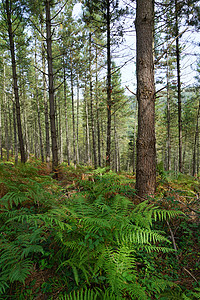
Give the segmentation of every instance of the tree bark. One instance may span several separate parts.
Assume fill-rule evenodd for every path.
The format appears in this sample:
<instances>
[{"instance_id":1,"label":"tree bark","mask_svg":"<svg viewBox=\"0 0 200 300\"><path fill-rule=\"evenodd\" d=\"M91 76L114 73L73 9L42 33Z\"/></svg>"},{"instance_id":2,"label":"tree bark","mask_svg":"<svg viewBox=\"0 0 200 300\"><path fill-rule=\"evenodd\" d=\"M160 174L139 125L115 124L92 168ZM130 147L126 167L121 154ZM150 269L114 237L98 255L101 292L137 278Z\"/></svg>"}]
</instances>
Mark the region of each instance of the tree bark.
<instances>
[{"instance_id":1,"label":"tree bark","mask_svg":"<svg viewBox=\"0 0 200 300\"><path fill-rule=\"evenodd\" d=\"M77 126L76 132L77 146L76 151L77 149L77 164L79 164L79 100L80 102L79 95L79 76L77 79L77 117L76 128Z\"/></svg>"},{"instance_id":2,"label":"tree bark","mask_svg":"<svg viewBox=\"0 0 200 300\"><path fill-rule=\"evenodd\" d=\"M18 162L18 149L17 134L16 118L16 111L14 95L14 89L13 91L13 125L14 141L14 145L15 161L16 166Z\"/></svg>"},{"instance_id":3,"label":"tree bark","mask_svg":"<svg viewBox=\"0 0 200 300\"><path fill-rule=\"evenodd\" d=\"M101 167L101 141L100 128L99 111L99 105L98 88L98 63L97 65L98 58L98 54L97 45L96 48L96 84L95 82L96 86L96 92L95 90L96 96L96 110L97 126L97 130L98 146L98 166Z\"/></svg>"},{"instance_id":4,"label":"tree bark","mask_svg":"<svg viewBox=\"0 0 200 300\"><path fill-rule=\"evenodd\" d=\"M170 129L171 125L170 108L170 98L169 77L169 66L168 51L167 54L167 58L166 56L167 64L167 169L168 171L171 170L171 140Z\"/></svg>"},{"instance_id":5,"label":"tree bark","mask_svg":"<svg viewBox=\"0 0 200 300\"><path fill-rule=\"evenodd\" d=\"M175 36L177 37L176 40L176 53L177 71L177 85L178 103L178 123L179 141L179 172L181 172L183 171L182 158L182 119L181 115L182 111L181 106L182 106L181 99L181 88L180 69L180 52L179 39L178 34L179 36L178 11L178 5L177 0L175 0Z\"/></svg>"},{"instance_id":6,"label":"tree bark","mask_svg":"<svg viewBox=\"0 0 200 300\"><path fill-rule=\"evenodd\" d=\"M37 42L35 38L35 64L36 68L35 73L35 85L36 101L37 108L38 122L39 135L40 145L40 149L41 159L43 163L44 161L44 154L43 147L42 130L41 125L40 108L40 104L38 92L38 82L37 65Z\"/></svg>"},{"instance_id":7,"label":"tree bark","mask_svg":"<svg viewBox=\"0 0 200 300\"><path fill-rule=\"evenodd\" d=\"M72 55L72 50L70 50L70 74L71 90L71 94L72 110L72 117L73 133L73 158L74 166L76 167L76 137L75 121L75 117L74 100L74 94L73 77L73 72Z\"/></svg>"},{"instance_id":8,"label":"tree bark","mask_svg":"<svg viewBox=\"0 0 200 300\"><path fill-rule=\"evenodd\" d=\"M96 146L95 131L94 120L93 103L93 94L92 77L92 70L91 66L92 62L91 43L91 31L89 34L89 72L90 90L90 114L91 122L92 134L93 150L94 166L95 170L97 167L97 163Z\"/></svg>"},{"instance_id":9,"label":"tree bark","mask_svg":"<svg viewBox=\"0 0 200 300\"><path fill-rule=\"evenodd\" d=\"M50 5L50 0L46 0L45 2L46 12L46 32L47 52L48 70L49 90L49 94L50 114L51 136L52 146L52 165L53 171L57 171L56 170L58 166L58 152L57 137L56 132L55 111L55 106L54 91L55 93L54 86L54 76L53 72L52 51L52 39L51 26Z\"/></svg>"},{"instance_id":10,"label":"tree bark","mask_svg":"<svg viewBox=\"0 0 200 300\"><path fill-rule=\"evenodd\" d=\"M138 111L138 126L137 149L136 185L137 192L138 196L144 198L148 195L152 195L155 193L156 183L156 159L155 136L155 97L154 74L153 51L152 44L153 46L153 5L152 0L137 0L136 15L136 19L135 23L136 29L136 46L137 56L136 60L137 66L137 89Z\"/></svg>"},{"instance_id":11,"label":"tree bark","mask_svg":"<svg viewBox=\"0 0 200 300\"><path fill-rule=\"evenodd\" d=\"M45 70L46 72L45 61L45 46L43 40L42 42L42 61L43 79L43 90L44 106L45 124L45 131L46 145L45 149L46 153L46 163L49 164L50 160L50 143L49 126L49 122L48 109L47 92L47 88ZM42 34L44 32L43 28L43 24L41 24L41 30Z\"/></svg>"},{"instance_id":12,"label":"tree bark","mask_svg":"<svg viewBox=\"0 0 200 300\"><path fill-rule=\"evenodd\" d=\"M111 152L111 105L112 107L111 102L111 60L110 43L111 45L110 38L110 0L107 0L106 3L107 9L106 16L107 36L107 137L106 156L106 166L109 167L110 167L111 159L110 160Z\"/></svg>"},{"instance_id":13,"label":"tree bark","mask_svg":"<svg viewBox=\"0 0 200 300\"><path fill-rule=\"evenodd\" d=\"M68 165L70 165L70 156L69 151L70 153L69 148L69 136L68 123L68 119L67 102L66 85L66 73L65 68L64 57L63 59L64 67L63 65L64 71L64 95L65 111L65 118L66 134L66 143L67 157Z\"/></svg>"},{"instance_id":14,"label":"tree bark","mask_svg":"<svg viewBox=\"0 0 200 300\"><path fill-rule=\"evenodd\" d=\"M199 128L199 122L200 106L200 101L199 99L199 104L197 113L196 124L195 137L194 141L193 156L193 162L192 171L192 175L195 176L196 170L197 169L196 166L196 150L198 142Z\"/></svg>"},{"instance_id":15,"label":"tree bark","mask_svg":"<svg viewBox=\"0 0 200 300\"><path fill-rule=\"evenodd\" d=\"M11 14L11 4L9 0L6 0L6 6L5 4L6 11L8 28L9 40L10 48L12 63L12 72L14 88L15 99L16 109L17 122L18 132L18 137L19 141L21 158L21 162L24 163L26 162L26 158L24 144L23 138L21 121L20 104L19 98L18 85L16 69L15 51L14 42L13 31L12 27Z\"/></svg>"}]
</instances>

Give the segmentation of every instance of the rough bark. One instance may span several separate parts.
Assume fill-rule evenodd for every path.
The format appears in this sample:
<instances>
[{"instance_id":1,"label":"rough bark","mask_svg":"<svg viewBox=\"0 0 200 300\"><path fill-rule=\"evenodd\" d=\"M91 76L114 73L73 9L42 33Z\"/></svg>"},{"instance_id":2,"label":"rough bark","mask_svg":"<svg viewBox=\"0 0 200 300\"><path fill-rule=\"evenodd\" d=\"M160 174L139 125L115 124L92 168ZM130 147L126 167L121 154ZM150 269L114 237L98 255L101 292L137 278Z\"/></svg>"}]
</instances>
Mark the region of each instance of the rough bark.
<instances>
[{"instance_id":1,"label":"rough bark","mask_svg":"<svg viewBox=\"0 0 200 300\"><path fill-rule=\"evenodd\" d=\"M9 39L9 43L11 55L12 65L12 73L14 89L15 100L16 108L17 125L18 129L18 137L20 149L21 158L21 162L24 163L26 162L26 157L25 153L24 142L23 138L21 121L20 104L19 98L18 85L16 67L15 53L14 40L13 31L11 17L11 4L9 0L6 0L5 4L7 19L8 29Z\"/></svg>"},{"instance_id":2,"label":"rough bark","mask_svg":"<svg viewBox=\"0 0 200 300\"><path fill-rule=\"evenodd\" d=\"M56 127L55 116L55 112L54 85L53 62L52 59L52 39L51 26L50 5L50 0L46 0L45 2L46 14L46 35L47 51L48 71L49 91L49 96L50 116L51 135L52 147L52 163L53 171L56 171L58 164L58 147L57 142Z\"/></svg>"},{"instance_id":3,"label":"rough bark","mask_svg":"<svg viewBox=\"0 0 200 300\"><path fill-rule=\"evenodd\" d=\"M155 193L156 183L156 160L155 137L155 96L154 75L153 52L152 46L153 42L153 5L152 0L137 0L136 17L135 25L136 27L136 46L137 56L136 60L137 68L137 89L138 111L138 126L137 149L136 185L137 192L138 196L144 198L148 195L152 195Z\"/></svg>"}]
</instances>

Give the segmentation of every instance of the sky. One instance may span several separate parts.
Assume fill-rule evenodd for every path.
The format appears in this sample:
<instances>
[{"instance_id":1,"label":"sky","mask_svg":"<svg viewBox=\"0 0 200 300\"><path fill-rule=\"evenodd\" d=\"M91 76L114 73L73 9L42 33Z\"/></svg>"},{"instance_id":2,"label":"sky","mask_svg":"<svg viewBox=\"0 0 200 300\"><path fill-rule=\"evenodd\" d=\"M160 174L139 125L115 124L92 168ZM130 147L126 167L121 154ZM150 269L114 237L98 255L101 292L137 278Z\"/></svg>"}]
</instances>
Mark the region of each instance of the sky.
<instances>
[{"instance_id":1,"label":"sky","mask_svg":"<svg viewBox=\"0 0 200 300\"><path fill-rule=\"evenodd\" d=\"M135 93L136 93L136 72L135 68L136 54L136 37L134 27L134 19L129 19L127 24L127 20L124 26L129 27L128 33L124 34L124 40L123 42L113 55L113 59L114 59L117 65L121 67L122 83L122 87L128 86L129 89ZM200 60L200 33L195 32L194 30L188 29L182 36L180 39L180 45L184 46L181 59L181 79L183 88L195 83L196 69L196 63L199 58ZM73 16L77 17L81 15L81 3L75 5L73 12ZM127 96L132 94L126 89ZM162 88L162 85L160 85L156 88L158 89ZM165 77L165 74L160 73L161 76ZM176 73L174 73L175 79L176 81Z\"/></svg>"}]
</instances>

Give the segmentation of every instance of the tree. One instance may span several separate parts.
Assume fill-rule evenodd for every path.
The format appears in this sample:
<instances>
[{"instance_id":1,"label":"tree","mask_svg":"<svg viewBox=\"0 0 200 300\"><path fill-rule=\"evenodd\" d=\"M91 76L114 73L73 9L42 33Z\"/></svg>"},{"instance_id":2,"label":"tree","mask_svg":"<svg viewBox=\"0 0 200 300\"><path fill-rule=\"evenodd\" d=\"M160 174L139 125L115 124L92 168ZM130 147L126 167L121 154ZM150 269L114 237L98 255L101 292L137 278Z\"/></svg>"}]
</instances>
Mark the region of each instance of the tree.
<instances>
[{"instance_id":1,"label":"tree","mask_svg":"<svg viewBox=\"0 0 200 300\"><path fill-rule=\"evenodd\" d=\"M136 15L135 25L136 27L136 46L137 86L138 114L138 126L137 149L136 185L137 193L141 198L155 193L156 183L156 164L155 131L155 97L154 74L153 51L153 13L154 9L152 0L137 0Z\"/></svg>"},{"instance_id":2,"label":"tree","mask_svg":"<svg viewBox=\"0 0 200 300\"><path fill-rule=\"evenodd\" d=\"M21 120L20 105L18 88L18 84L16 66L15 52L14 37L13 29L12 24L12 17L11 12L13 11L12 2L8 0L7 0L3 3L4 5L4 9L6 13L6 19L8 32L9 38L9 44L12 62L12 71L14 90L16 109L17 122L18 132L18 137L19 141L21 158L21 162L25 163L26 162L26 158L22 130Z\"/></svg>"}]
</instances>

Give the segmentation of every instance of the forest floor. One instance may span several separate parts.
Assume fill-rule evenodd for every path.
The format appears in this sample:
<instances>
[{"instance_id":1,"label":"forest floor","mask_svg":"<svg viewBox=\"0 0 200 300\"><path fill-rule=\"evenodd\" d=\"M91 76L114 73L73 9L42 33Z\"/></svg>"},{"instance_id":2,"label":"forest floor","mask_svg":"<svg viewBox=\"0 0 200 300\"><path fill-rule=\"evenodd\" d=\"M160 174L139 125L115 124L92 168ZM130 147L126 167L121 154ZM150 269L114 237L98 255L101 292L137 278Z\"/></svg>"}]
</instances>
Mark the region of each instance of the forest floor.
<instances>
[{"instance_id":1,"label":"forest floor","mask_svg":"<svg viewBox=\"0 0 200 300\"><path fill-rule=\"evenodd\" d=\"M63 164L59 167L57 180L54 179L47 166L33 159L25 165L14 166L13 162L0 162L0 267L1 271L0 280L0 299L108 299L200 299L200 217L200 180L189 175L168 173L163 171L158 172L157 181L157 191L155 196L145 201L147 207L138 206L138 199L135 195L135 175L125 172L117 174L102 168L96 170L86 166L77 166L77 168ZM170 242L171 252L152 250L150 252L136 248L141 244L150 245L149 241L134 241L135 249L139 249L134 254L135 265L122 272L123 280L119 277L119 282L122 286L118 296L114 284L109 282L109 276L115 267L101 263L97 268L95 261L102 251L112 246L112 257L117 253L115 229L120 221L129 217L132 211L136 211L143 221L147 218L150 225L144 225L131 219L131 225L143 227L163 233ZM78 298L81 289L100 289L104 286L113 291L112 296L102 296L96 298L91 294L82 298ZM136 295L126 287L127 283L131 286L135 279L140 289ZM114 209L117 222L113 225L104 213L110 209L110 215L114 216ZM159 210L172 211L178 216L171 218L167 218ZM153 241L156 247L164 246L159 240L160 236ZM149 215L157 208L159 218L153 218ZM104 222L97 209L100 205L105 217ZM155 278L163 281L158 284L154 285ZM112 229L104 235L111 223ZM125 210L129 205L133 205L129 209ZM75 245L75 240L80 241ZM165 284L164 280L171 283ZM98 203L93 206L97 199Z\"/></svg>"}]
</instances>

